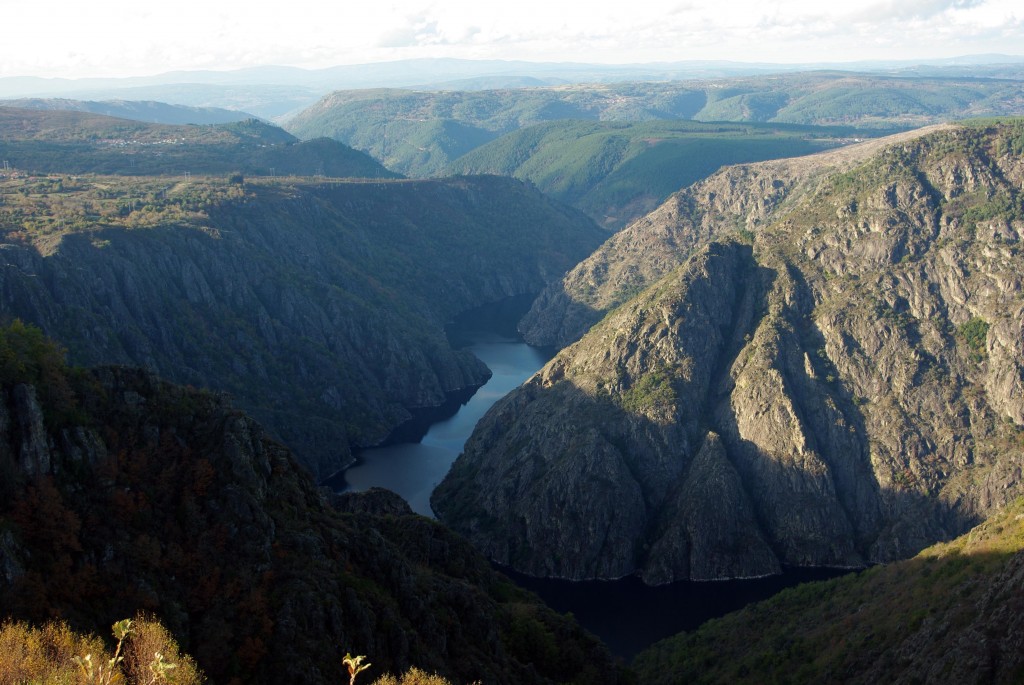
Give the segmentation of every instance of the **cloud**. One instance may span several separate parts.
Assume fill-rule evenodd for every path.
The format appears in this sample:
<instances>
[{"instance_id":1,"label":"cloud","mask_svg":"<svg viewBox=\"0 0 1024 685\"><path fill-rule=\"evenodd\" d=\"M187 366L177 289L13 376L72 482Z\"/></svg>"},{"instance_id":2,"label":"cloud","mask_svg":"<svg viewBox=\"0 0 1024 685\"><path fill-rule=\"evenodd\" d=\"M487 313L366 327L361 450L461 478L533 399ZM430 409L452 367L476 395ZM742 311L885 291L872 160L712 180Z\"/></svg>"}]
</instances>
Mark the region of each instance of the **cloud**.
<instances>
[{"instance_id":1,"label":"cloud","mask_svg":"<svg viewBox=\"0 0 1024 685\"><path fill-rule=\"evenodd\" d=\"M438 20L424 12L419 14L406 16L403 25L382 33L374 46L382 48L406 48L442 44L446 42L438 27Z\"/></svg>"},{"instance_id":2,"label":"cloud","mask_svg":"<svg viewBox=\"0 0 1024 685\"><path fill-rule=\"evenodd\" d=\"M580 3L545 0L518 0L514 3L482 3L477 0L376 0L352 13L345 5L314 0L291 0L288 13L282 14L276 6L243 0L220 0L212 10L208 0L180 0L174 4L140 3L136 0L94 0L89 3L71 3L55 15L48 4L16 1L5 12L6 33L0 75L96 75L157 72L178 68L231 68L254 64L291 64L297 66L327 66L416 57L452 57L520 59L539 61L654 62L696 59L777 62L799 62L940 57L993 52L1020 54L1024 45L1024 14L1019 0L647 0L588 0L583 11Z\"/></svg>"},{"instance_id":3,"label":"cloud","mask_svg":"<svg viewBox=\"0 0 1024 685\"><path fill-rule=\"evenodd\" d=\"M953 11L974 9L984 5L986 0L886 0L885 2L875 3L853 14L851 18L857 21L868 23L875 23L896 20L927 20Z\"/></svg>"},{"instance_id":4,"label":"cloud","mask_svg":"<svg viewBox=\"0 0 1024 685\"><path fill-rule=\"evenodd\" d=\"M413 47L418 45L416 28L410 27L403 27L401 28L392 30L382 35L375 44L376 47L385 48L394 48Z\"/></svg>"}]
</instances>

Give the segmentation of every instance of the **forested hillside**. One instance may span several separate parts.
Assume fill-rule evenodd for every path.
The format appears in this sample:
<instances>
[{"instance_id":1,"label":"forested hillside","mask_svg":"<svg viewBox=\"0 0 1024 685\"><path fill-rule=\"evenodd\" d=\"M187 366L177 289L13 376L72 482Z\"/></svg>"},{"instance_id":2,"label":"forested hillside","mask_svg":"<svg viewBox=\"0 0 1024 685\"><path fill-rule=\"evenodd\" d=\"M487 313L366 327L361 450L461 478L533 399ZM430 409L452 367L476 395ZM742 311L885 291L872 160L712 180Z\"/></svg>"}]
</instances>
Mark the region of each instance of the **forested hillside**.
<instances>
[{"instance_id":1,"label":"forested hillside","mask_svg":"<svg viewBox=\"0 0 1024 685\"><path fill-rule=\"evenodd\" d=\"M144 371L120 367L85 370L65 367L61 352L37 330L17 322L0 333L0 616L38 623L57 617L86 632L108 634L110 624L141 612L159 619L213 683L342 683L346 651L370 656L366 682L386 671L399 673L414 665L462 682L523 683L616 683L621 677L605 649L569 618L556 615L495 571L463 540L435 522L412 514L401 500L386 492L343 497L332 506L285 447L267 437L257 423L215 394L169 384ZM17 656L0 654L0 667ZM5 641L12 650L28 647Z\"/></svg>"},{"instance_id":2,"label":"forested hillside","mask_svg":"<svg viewBox=\"0 0 1024 685\"><path fill-rule=\"evenodd\" d=\"M446 170L455 173L487 173L511 176L531 182L547 194L582 210L603 226L614 231L654 209L673 192L704 178L728 164L802 155L845 144L865 134L854 129L755 124L710 124L689 121L607 122L557 121L519 129L477 148L452 163Z\"/></svg>"},{"instance_id":3,"label":"forested hillside","mask_svg":"<svg viewBox=\"0 0 1024 685\"><path fill-rule=\"evenodd\" d=\"M634 661L640 681L652 685L720 683L767 683L822 682L864 683L893 682L1019 683L1024 675L1024 653L1021 636L1024 629L1024 504L1019 499L964 536L926 549L912 559L827 582L807 584L703 626L699 630L658 643Z\"/></svg>"},{"instance_id":4,"label":"forested hillside","mask_svg":"<svg viewBox=\"0 0 1024 685\"><path fill-rule=\"evenodd\" d=\"M893 131L973 116L1018 115L1024 107L1024 82L1016 79L897 76L819 71L721 79L574 85L477 91L420 91L389 89L348 90L331 93L287 122L287 129L303 140L325 135L367 152L391 169L410 176L434 175L468 151L513 130L545 122L560 120L619 121L681 120L767 122L833 126L837 125Z\"/></svg>"},{"instance_id":5,"label":"forested hillside","mask_svg":"<svg viewBox=\"0 0 1024 685\"><path fill-rule=\"evenodd\" d=\"M3 230L0 315L35 323L68 348L75 363L120 363L144 366L178 382L227 391L294 449L313 473L324 478L349 463L351 446L377 444L416 408L442 404L448 392L481 384L489 372L475 357L450 349L442 325L459 312L509 296L537 293L597 246L604 233L589 220L517 181L492 177L408 182L251 182L240 179L55 176L8 179L0 184L0 226Z\"/></svg>"}]
</instances>

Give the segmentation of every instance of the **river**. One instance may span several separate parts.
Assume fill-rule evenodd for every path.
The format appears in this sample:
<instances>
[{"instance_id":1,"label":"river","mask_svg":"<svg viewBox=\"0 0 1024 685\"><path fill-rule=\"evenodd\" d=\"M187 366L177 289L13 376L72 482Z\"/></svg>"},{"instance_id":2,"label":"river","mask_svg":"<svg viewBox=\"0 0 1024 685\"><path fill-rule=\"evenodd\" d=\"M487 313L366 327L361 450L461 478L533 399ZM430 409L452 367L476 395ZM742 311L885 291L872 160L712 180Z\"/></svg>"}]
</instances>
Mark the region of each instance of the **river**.
<instances>
[{"instance_id":1,"label":"river","mask_svg":"<svg viewBox=\"0 0 1024 685\"><path fill-rule=\"evenodd\" d=\"M377 486L388 488L403 496L417 513L433 517L429 502L431 492L447 473L480 418L499 399L528 378L553 356L553 350L533 348L515 334L514 324L529 305L529 299L520 298L470 313L449 327L448 334L453 346L470 350L492 370L492 378L463 403L459 397L449 409L449 415L426 426L407 425L402 432L421 441L362 450L357 463L344 472L344 483L333 483L342 490L362 491ZM581 625L602 639L616 655L628 659L654 642L770 596L787 587L807 581L836 577L844 570L787 568L782 575L759 579L709 582L681 582L653 588L634 578L611 581L576 582L531 578L503 569L517 583L541 596L557 612L572 612Z\"/></svg>"},{"instance_id":2,"label":"river","mask_svg":"<svg viewBox=\"0 0 1024 685\"><path fill-rule=\"evenodd\" d=\"M385 487L401 495L417 513L434 518L429 502L430 494L447 473L479 420L496 401L520 385L552 357L554 350L528 346L516 333L515 324L528 308L532 298L518 297L459 317L447 330L452 345L469 351L485 363L492 373L492 377L462 404L458 397L451 408L454 414L432 423L418 442L401 443L363 450L358 456L358 461L344 472L343 490L362 491L375 486ZM414 437L420 432L415 422L398 430Z\"/></svg>"},{"instance_id":3,"label":"river","mask_svg":"<svg viewBox=\"0 0 1024 685\"><path fill-rule=\"evenodd\" d=\"M499 333L480 331L473 342L466 348L484 362L492 372L492 377L451 417L432 424L419 443L396 444L364 450L358 456L358 462L345 471L344 476L349 490L362 491L374 486L385 487L396 492L408 501L413 510L426 516L434 516L429 504L430 494L447 473L479 420L496 401L521 384L550 358L550 354L527 345L520 340Z\"/></svg>"}]
</instances>

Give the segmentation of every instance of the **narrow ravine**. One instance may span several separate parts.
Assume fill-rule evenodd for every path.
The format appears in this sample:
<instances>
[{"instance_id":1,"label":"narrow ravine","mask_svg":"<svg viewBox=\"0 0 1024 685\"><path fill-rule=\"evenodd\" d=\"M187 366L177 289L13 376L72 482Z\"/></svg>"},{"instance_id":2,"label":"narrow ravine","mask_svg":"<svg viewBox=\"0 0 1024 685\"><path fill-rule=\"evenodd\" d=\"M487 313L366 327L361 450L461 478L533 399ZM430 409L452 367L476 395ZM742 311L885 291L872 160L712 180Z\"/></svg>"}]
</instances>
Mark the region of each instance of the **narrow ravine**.
<instances>
[{"instance_id":1,"label":"narrow ravine","mask_svg":"<svg viewBox=\"0 0 1024 685\"><path fill-rule=\"evenodd\" d=\"M382 486L401 495L417 513L433 517L429 502L430 495L462 450L478 421L492 405L535 373L554 355L554 349L531 347L515 332L515 324L530 303L526 299L518 298L472 312L458 319L447 331L453 346L469 350L491 369L493 376L450 416L429 425L420 442L406 442L361 451L358 462L331 484L340 491L360 491ZM518 584L534 592L556 611L571 612L583 626L603 640L617 656L628 660L652 643L698 625L802 582L831 578L845 571L830 569L787 568L781 575L755 579L706 582L681 582L651 588L636 578L582 582L532 578L504 569Z\"/></svg>"},{"instance_id":2,"label":"narrow ravine","mask_svg":"<svg viewBox=\"0 0 1024 685\"><path fill-rule=\"evenodd\" d=\"M363 450L357 463L345 471L344 476L348 490L361 491L376 486L387 488L401 495L417 513L433 517L429 502L430 494L445 475L459 454L477 422L495 402L527 379L547 361L551 354L528 345L521 340L494 332L479 331L467 348L492 370L492 376L452 417L433 424L419 443L404 443Z\"/></svg>"},{"instance_id":3,"label":"narrow ravine","mask_svg":"<svg viewBox=\"0 0 1024 685\"><path fill-rule=\"evenodd\" d=\"M474 310L458 318L447 330L453 346L468 350L484 362L492 373L492 377L449 417L431 424L420 442L394 444L363 450L358 456L358 461L344 472L344 481L331 483L341 491L362 491L374 487L384 487L401 495L418 514L434 517L429 502L430 495L460 453L478 421L495 402L522 383L538 370L553 356L554 350L530 346L515 332L515 324L529 306L532 297L518 297L482 309Z\"/></svg>"}]
</instances>

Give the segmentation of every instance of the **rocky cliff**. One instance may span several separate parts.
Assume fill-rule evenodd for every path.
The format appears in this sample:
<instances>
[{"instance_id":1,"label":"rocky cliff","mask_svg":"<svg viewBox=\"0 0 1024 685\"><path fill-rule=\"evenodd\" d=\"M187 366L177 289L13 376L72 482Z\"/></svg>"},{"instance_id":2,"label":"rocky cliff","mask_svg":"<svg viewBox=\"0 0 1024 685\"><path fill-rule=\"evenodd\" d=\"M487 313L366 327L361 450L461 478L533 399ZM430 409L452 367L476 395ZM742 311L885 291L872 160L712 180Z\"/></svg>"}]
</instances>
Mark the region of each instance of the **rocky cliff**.
<instances>
[{"instance_id":1,"label":"rocky cliff","mask_svg":"<svg viewBox=\"0 0 1024 685\"><path fill-rule=\"evenodd\" d=\"M459 312L509 296L538 292L599 243L601 231L583 216L554 204L522 183L498 178L460 178L441 181L301 184L284 181L239 185L199 178L187 183L104 178L9 182L0 209L7 237L0 247L0 313L37 324L69 348L74 362L139 364L178 382L227 391L300 454L300 458L317 476L326 476L348 463L350 446L375 444L410 416L408 409L441 404L447 392L480 384L489 373L475 357L450 349L442 325Z\"/></svg>"},{"instance_id":2,"label":"rocky cliff","mask_svg":"<svg viewBox=\"0 0 1024 685\"><path fill-rule=\"evenodd\" d=\"M808 158L729 168L672 198L665 206L612 239L538 303L530 320L550 340L571 340L597 318L605 317L484 418L432 501L435 512L493 558L531 574L576 578L613 577L638 572L650 583L771 574L782 564L850 567L908 557L927 545L962 532L1021 491L1024 408L1024 256L1021 252L1024 127L1014 124L945 128Z\"/></svg>"},{"instance_id":3,"label":"rocky cliff","mask_svg":"<svg viewBox=\"0 0 1024 685\"><path fill-rule=\"evenodd\" d=\"M751 230L768 222L769 217L797 201L824 178L853 168L887 145L899 140L912 140L942 127L931 127L815 155L732 167L671 195L660 207L610 238L594 253L574 267L561 281L545 288L526 317L519 323L521 332L530 344L564 347L577 340L610 310L622 304L683 262L697 245L719 236L736 236L739 229Z\"/></svg>"},{"instance_id":4,"label":"rocky cliff","mask_svg":"<svg viewBox=\"0 0 1024 685\"><path fill-rule=\"evenodd\" d=\"M214 683L341 683L344 653L367 654L374 668L365 678L418 666L460 682L481 681L491 683L617 682L619 675L606 650L569 619L556 615L494 571L465 541L433 521L411 514L397 496L379 493L341 498L335 510L282 445L268 438L257 423L218 396L165 383L144 371L115 366L86 371L65 369L58 351L36 330L17 324L0 334L0 616L38 622L59 616L79 629L104 633L114 620L141 611L158 616Z\"/></svg>"}]
</instances>

